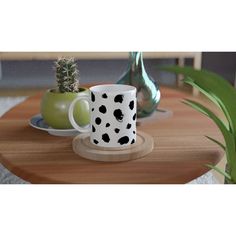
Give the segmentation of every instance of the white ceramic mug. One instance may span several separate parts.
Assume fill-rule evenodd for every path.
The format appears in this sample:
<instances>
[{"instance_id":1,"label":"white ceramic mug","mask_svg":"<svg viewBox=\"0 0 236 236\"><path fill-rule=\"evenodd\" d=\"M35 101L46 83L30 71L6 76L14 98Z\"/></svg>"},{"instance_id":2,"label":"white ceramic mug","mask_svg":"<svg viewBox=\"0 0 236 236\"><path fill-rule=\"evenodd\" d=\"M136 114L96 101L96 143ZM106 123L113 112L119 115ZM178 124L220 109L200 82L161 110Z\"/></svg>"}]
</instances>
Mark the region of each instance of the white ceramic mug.
<instances>
[{"instance_id":1,"label":"white ceramic mug","mask_svg":"<svg viewBox=\"0 0 236 236\"><path fill-rule=\"evenodd\" d=\"M132 144L136 142L136 114L137 110L136 93L136 88L132 86L127 85L113 84L109 84L105 85L100 85L89 88L90 92L89 95L83 95L75 99L71 104L69 108L69 119L73 127L80 132L90 132L90 141L94 144L103 147L117 147L126 146ZM73 114L75 104L80 100L84 100L88 101L90 108L90 123L89 127L80 127L75 121Z\"/></svg>"}]
</instances>

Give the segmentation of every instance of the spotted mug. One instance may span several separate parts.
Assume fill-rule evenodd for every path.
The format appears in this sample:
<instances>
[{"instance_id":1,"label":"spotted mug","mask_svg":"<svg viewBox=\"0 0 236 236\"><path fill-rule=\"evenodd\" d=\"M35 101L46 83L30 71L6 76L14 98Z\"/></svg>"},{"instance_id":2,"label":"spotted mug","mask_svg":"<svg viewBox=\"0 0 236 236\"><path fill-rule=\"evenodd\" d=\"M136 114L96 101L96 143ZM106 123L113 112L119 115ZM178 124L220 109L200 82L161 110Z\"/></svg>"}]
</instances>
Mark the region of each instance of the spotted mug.
<instances>
[{"instance_id":1,"label":"spotted mug","mask_svg":"<svg viewBox=\"0 0 236 236\"><path fill-rule=\"evenodd\" d=\"M105 85L100 85L94 86L89 89L89 95L82 95L74 100L71 104L69 108L69 119L73 127L80 132L90 132L90 139L91 143L101 147L116 147L127 146L136 142L136 114L137 110L136 93L136 88L132 86L127 85L115 84L109 84ZM90 109L90 123L89 127L82 127L78 125L75 121L73 114L75 105L79 100L84 100L88 101Z\"/></svg>"}]
</instances>

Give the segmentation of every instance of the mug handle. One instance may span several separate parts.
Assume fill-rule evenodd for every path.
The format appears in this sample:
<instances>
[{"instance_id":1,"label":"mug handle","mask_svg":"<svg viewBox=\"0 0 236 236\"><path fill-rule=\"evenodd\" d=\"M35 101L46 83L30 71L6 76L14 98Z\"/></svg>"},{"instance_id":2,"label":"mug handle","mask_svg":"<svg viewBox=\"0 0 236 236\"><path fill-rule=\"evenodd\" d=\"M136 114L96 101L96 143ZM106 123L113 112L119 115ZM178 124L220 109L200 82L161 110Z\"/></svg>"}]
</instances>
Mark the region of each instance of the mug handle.
<instances>
[{"instance_id":1,"label":"mug handle","mask_svg":"<svg viewBox=\"0 0 236 236\"><path fill-rule=\"evenodd\" d=\"M84 133L86 132L90 132L90 124L89 127L82 127L77 124L74 118L74 107L77 102L81 100L86 100L89 104L89 95L82 95L79 97L75 98L72 102L69 107L69 112L68 114L70 122L73 127L80 132Z\"/></svg>"}]
</instances>

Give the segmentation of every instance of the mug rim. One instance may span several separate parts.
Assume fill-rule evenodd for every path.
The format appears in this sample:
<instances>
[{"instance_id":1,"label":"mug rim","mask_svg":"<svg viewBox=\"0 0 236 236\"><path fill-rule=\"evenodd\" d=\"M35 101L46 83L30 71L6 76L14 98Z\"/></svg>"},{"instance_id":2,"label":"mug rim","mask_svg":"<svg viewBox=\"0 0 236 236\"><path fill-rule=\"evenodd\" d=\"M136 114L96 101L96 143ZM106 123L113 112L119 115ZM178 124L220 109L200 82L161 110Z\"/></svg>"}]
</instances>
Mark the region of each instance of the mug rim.
<instances>
[{"instance_id":1,"label":"mug rim","mask_svg":"<svg viewBox=\"0 0 236 236\"><path fill-rule=\"evenodd\" d=\"M103 84L99 85L96 85L89 88L90 91L97 93L109 93L107 94L123 93L121 94L127 93L136 92L136 87L130 85L120 84ZM111 90L115 88L117 89L113 90Z\"/></svg>"}]
</instances>

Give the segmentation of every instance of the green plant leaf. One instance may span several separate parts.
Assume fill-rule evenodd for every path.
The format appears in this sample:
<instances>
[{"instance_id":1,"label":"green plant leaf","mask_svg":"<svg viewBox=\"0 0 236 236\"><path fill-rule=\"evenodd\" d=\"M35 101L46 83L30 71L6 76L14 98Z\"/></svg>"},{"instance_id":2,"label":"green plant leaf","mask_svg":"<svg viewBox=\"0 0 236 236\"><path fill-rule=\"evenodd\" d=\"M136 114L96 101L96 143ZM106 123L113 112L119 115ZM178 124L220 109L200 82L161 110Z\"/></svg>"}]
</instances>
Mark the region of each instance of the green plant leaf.
<instances>
[{"instance_id":1,"label":"green plant leaf","mask_svg":"<svg viewBox=\"0 0 236 236\"><path fill-rule=\"evenodd\" d=\"M170 72L183 74L185 76L184 83L188 84L196 88L202 92L206 96L217 105L218 105L223 112L228 122L229 123L225 124L211 111L209 109L198 103L190 100L185 100L184 103L190 106L212 119L216 124L224 137L225 141L225 146L216 140L210 139L222 147L224 147L226 152L227 160L229 166L229 170L232 181L236 183L236 91L224 78L219 75L209 71L203 70L196 70L191 67L167 66L160 66L159 69Z\"/></svg>"},{"instance_id":2,"label":"green plant leaf","mask_svg":"<svg viewBox=\"0 0 236 236\"><path fill-rule=\"evenodd\" d=\"M232 181L232 179L230 175L224 171L217 167L209 164L206 164L206 166L212 169L213 169L224 176L229 180Z\"/></svg>"},{"instance_id":3,"label":"green plant leaf","mask_svg":"<svg viewBox=\"0 0 236 236\"><path fill-rule=\"evenodd\" d=\"M232 169L236 169L234 167L236 163L236 157L235 148L234 137L226 127L222 121L211 111L207 108L201 104L195 101L189 100L190 99L186 99L182 102L187 105L188 105L207 116L213 120L220 130L223 136L224 136L226 147L226 151L227 161L232 168Z\"/></svg>"},{"instance_id":4,"label":"green plant leaf","mask_svg":"<svg viewBox=\"0 0 236 236\"><path fill-rule=\"evenodd\" d=\"M194 82L190 77L186 77L188 78L183 79L184 83L188 84L197 89L208 98L220 108L224 114L228 122L229 129L232 130L232 127L229 125L232 124L232 122L231 118L228 113L227 109L225 107L220 100L216 98L214 94L210 94L196 84Z\"/></svg>"},{"instance_id":5,"label":"green plant leaf","mask_svg":"<svg viewBox=\"0 0 236 236\"><path fill-rule=\"evenodd\" d=\"M205 95L213 97L221 107L227 118L229 123L230 129L233 133L236 142L236 91L224 78L219 75L209 71L203 70L196 70L191 67L168 66L160 66L159 69L170 72L182 74L187 77L190 77L193 83L200 88L205 91ZM187 83L189 83L189 80L185 81Z\"/></svg>"},{"instance_id":6,"label":"green plant leaf","mask_svg":"<svg viewBox=\"0 0 236 236\"><path fill-rule=\"evenodd\" d=\"M225 147L222 143L208 136L204 136L207 138L212 141L218 145L225 151L226 148Z\"/></svg>"}]
</instances>

